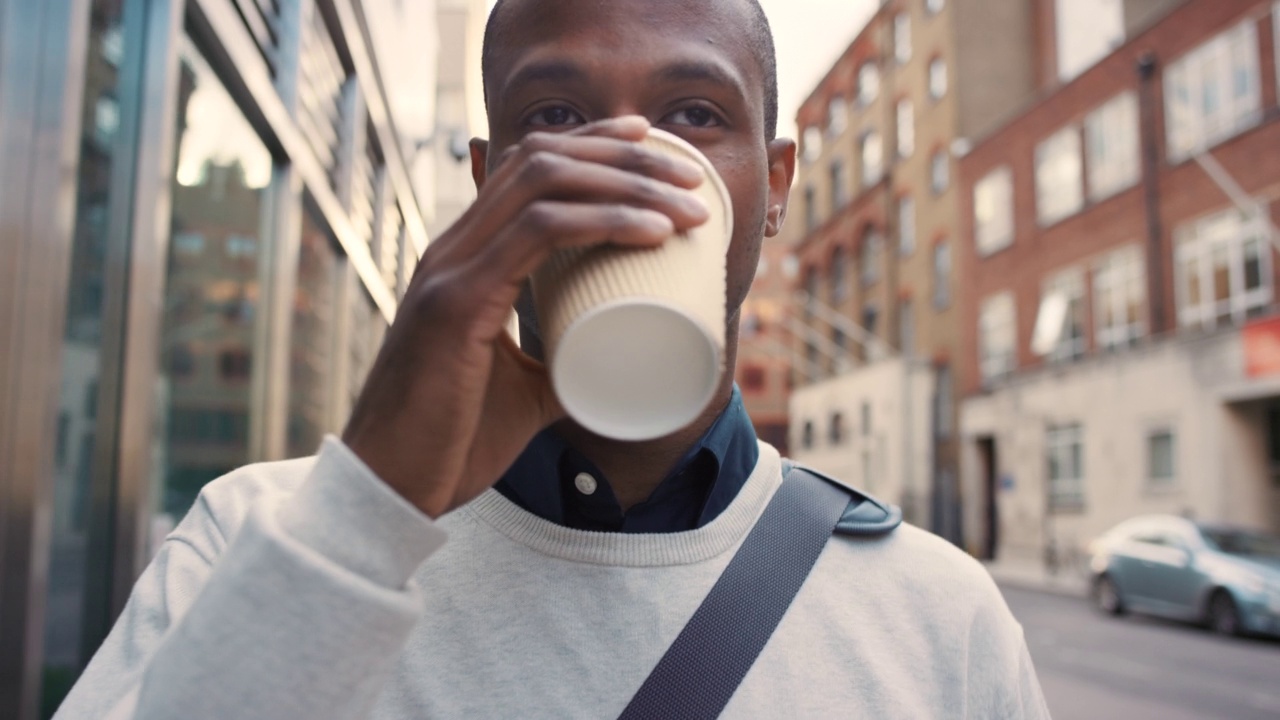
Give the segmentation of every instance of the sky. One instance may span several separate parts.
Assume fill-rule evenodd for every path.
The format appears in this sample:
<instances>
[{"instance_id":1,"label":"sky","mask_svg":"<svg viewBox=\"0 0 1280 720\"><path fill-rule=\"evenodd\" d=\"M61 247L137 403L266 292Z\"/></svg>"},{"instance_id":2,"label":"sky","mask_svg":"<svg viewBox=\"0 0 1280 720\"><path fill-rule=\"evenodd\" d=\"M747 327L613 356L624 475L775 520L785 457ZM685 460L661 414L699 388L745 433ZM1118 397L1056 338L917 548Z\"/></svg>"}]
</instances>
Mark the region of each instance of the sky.
<instances>
[{"instance_id":1,"label":"sky","mask_svg":"<svg viewBox=\"0 0 1280 720\"><path fill-rule=\"evenodd\" d=\"M779 133L796 137L794 119L799 106L860 31L877 6L879 0L759 0L774 30L779 70ZM489 7L493 6L495 0L488 0Z\"/></svg>"}]
</instances>

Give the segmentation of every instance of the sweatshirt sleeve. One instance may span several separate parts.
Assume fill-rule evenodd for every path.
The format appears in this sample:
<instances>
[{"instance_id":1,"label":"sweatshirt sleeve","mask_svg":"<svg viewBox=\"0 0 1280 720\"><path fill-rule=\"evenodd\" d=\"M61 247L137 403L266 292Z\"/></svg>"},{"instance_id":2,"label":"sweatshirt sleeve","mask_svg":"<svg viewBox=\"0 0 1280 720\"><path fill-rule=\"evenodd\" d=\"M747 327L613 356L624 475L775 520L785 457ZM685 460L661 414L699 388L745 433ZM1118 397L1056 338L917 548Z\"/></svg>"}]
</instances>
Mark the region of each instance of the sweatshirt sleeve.
<instances>
[{"instance_id":1,"label":"sweatshirt sleeve","mask_svg":"<svg viewBox=\"0 0 1280 720\"><path fill-rule=\"evenodd\" d=\"M252 503L241 528L217 556L215 539L190 541L178 532L170 538L136 585L124 613L59 712L58 718L169 718L178 710L187 718L344 718L368 715L422 611L421 595L410 579L417 568L446 541L442 530L382 483L340 441L328 438L306 480L295 493L278 504ZM216 527L212 518L188 517L183 526ZM207 504L200 503L191 512L208 514Z\"/></svg>"}]
</instances>

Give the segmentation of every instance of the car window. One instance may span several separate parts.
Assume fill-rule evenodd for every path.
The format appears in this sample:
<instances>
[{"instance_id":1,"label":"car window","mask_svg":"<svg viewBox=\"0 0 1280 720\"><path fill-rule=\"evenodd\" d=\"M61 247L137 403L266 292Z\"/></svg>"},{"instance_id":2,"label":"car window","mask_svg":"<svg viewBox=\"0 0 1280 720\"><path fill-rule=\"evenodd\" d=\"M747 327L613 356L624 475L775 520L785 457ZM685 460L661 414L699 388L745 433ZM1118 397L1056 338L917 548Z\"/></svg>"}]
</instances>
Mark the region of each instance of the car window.
<instances>
[{"instance_id":1,"label":"car window","mask_svg":"<svg viewBox=\"0 0 1280 720\"><path fill-rule=\"evenodd\" d=\"M1270 559L1280 559L1280 538L1260 533L1236 530L1224 530L1203 528L1201 533L1206 542L1211 547L1229 554Z\"/></svg>"}]
</instances>

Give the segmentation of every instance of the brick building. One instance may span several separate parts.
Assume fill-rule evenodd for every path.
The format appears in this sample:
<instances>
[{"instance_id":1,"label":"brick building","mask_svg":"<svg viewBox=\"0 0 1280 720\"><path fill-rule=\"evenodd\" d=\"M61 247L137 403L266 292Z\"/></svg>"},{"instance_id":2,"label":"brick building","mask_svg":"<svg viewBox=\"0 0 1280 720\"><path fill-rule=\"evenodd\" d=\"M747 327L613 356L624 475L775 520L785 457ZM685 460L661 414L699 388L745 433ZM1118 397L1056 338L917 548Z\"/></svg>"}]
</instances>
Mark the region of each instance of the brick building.
<instances>
[{"instance_id":1,"label":"brick building","mask_svg":"<svg viewBox=\"0 0 1280 720\"><path fill-rule=\"evenodd\" d=\"M795 388L791 400L791 447L797 459L852 481L904 507L908 519L959 540L958 463L953 364L959 350L956 247L962 200L955 183L955 155L971 138L981 136L1030 97L1042 72L1036 31L1051 4L1011 0L891 0L885 1L798 111L802 151L788 224L782 237L798 260L797 286L809 299L791 308Z\"/></svg>"},{"instance_id":2,"label":"brick building","mask_svg":"<svg viewBox=\"0 0 1280 720\"><path fill-rule=\"evenodd\" d=\"M794 260L787 245L775 239L767 239L762 249L759 267L750 292L742 308L739 329L740 338L736 367L736 380L742 393L745 407L760 438L773 445L785 455L789 450L788 398L792 384L789 337L786 325L793 280L796 273Z\"/></svg>"},{"instance_id":3,"label":"brick building","mask_svg":"<svg viewBox=\"0 0 1280 720\"><path fill-rule=\"evenodd\" d=\"M1148 512L1184 513L1200 519L1280 529L1280 376L1270 348L1277 346L1275 227L1280 218L1280 117L1276 46L1280 30L1280 3L1257 0L1191 0L1187 2L1126 2L1124 12L1127 39L1115 51L1065 84L1043 93L1004 126L977 140L958 163L963 235L956 248L961 276L958 377L965 546L981 555L1061 566L1079 562L1086 542L1125 517Z\"/></svg>"}]
</instances>

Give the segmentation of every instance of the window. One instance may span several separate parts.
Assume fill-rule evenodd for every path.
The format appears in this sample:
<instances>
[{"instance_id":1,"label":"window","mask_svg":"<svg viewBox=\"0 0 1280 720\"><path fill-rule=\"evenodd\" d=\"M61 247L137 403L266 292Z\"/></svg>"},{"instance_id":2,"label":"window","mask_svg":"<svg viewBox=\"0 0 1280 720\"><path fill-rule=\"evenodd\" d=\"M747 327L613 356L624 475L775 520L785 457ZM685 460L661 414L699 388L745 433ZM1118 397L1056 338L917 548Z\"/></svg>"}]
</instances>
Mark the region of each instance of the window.
<instances>
[{"instance_id":1,"label":"window","mask_svg":"<svg viewBox=\"0 0 1280 720\"><path fill-rule=\"evenodd\" d=\"M861 405L861 432L862 436L867 437L871 436L873 432L873 422L872 407L870 403L864 401Z\"/></svg>"},{"instance_id":2,"label":"window","mask_svg":"<svg viewBox=\"0 0 1280 720\"><path fill-rule=\"evenodd\" d=\"M1084 503L1083 473L1084 469L1083 434L1079 423L1049 428L1047 432L1046 443L1047 466L1049 497L1049 506L1051 510L1080 510Z\"/></svg>"},{"instance_id":3,"label":"window","mask_svg":"<svg viewBox=\"0 0 1280 720\"><path fill-rule=\"evenodd\" d=\"M934 194L942 194L949 188L949 159L945 150L939 149L932 155L930 169L931 187Z\"/></svg>"},{"instance_id":4,"label":"window","mask_svg":"<svg viewBox=\"0 0 1280 720\"><path fill-rule=\"evenodd\" d=\"M860 248L860 256L859 261L862 285L871 285L879 281L883 259L883 236L873 227L869 227L864 234Z\"/></svg>"},{"instance_id":5,"label":"window","mask_svg":"<svg viewBox=\"0 0 1280 720\"><path fill-rule=\"evenodd\" d=\"M1260 213L1245 219L1234 207L1175 229L1175 274L1179 322L1182 327L1212 327L1225 324L1239 323L1259 313L1273 300L1271 254L1266 239L1266 224Z\"/></svg>"},{"instance_id":6,"label":"window","mask_svg":"<svg viewBox=\"0 0 1280 720\"><path fill-rule=\"evenodd\" d=\"M953 376L950 366L945 364L937 367L936 386L933 401L934 418L933 423L934 434L936 438L944 440L951 437L954 427L954 397Z\"/></svg>"},{"instance_id":7,"label":"window","mask_svg":"<svg viewBox=\"0 0 1280 720\"><path fill-rule=\"evenodd\" d=\"M901 354L908 358L914 357L916 348L915 331L915 321L913 304L910 299L905 299L900 302L898 314L899 328L899 346Z\"/></svg>"},{"instance_id":8,"label":"window","mask_svg":"<svg viewBox=\"0 0 1280 720\"><path fill-rule=\"evenodd\" d=\"M1052 135L1037 146L1035 153L1035 168L1037 219L1042 226L1050 225L1080 210L1083 204L1082 163L1079 132L1075 126L1068 126Z\"/></svg>"},{"instance_id":9,"label":"window","mask_svg":"<svg viewBox=\"0 0 1280 720\"><path fill-rule=\"evenodd\" d=\"M1251 19L1230 30L1215 37L1169 65L1164 73L1167 123L1168 153L1171 160L1181 160L1200 150L1214 145L1257 123L1261 115L1259 52L1255 21Z\"/></svg>"},{"instance_id":10,"label":"window","mask_svg":"<svg viewBox=\"0 0 1280 720\"><path fill-rule=\"evenodd\" d=\"M1147 457L1148 479L1152 485L1165 486L1173 484L1176 480L1176 438L1174 432L1168 429L1162 429L1147 434Z\"/></svg>"},{"instance_id":11,"label":"window","mask_svg":"<svg viewBox=\"0 0 1280 720\"><path fill-rule=\"evenodd\" d=\"M744 366L742 373L742 385L745 392L752 394L757 394L763 392L766 388L767 380L765 368L754 364L749 364Z\"/></svg>"},{"instance_id":12,"label":"window","mask_svg":"<svg viewBox=\"0 0 1280 720\"><path fill-rule=\"evenodd\" d=\"M931 14L935 14L941 12L945 5L945 0L926 0L925 4L927 11Z\"/></svg>"},{"instance_id":13,"label":"window","mask_svg":"<svg viewBox=\"0 0 1280 720\"><path fill-rule=\"evenodd\" d=\"M935 309L940 310L948 309L951 304L951 254L949 244L944 242L935 246L933 257L933 301Z\"/></svg>"},{"instance_id":14,"label":"window","mask_svg":"<svg viewBox=\"0 0 1280 720\"><path fill-rule=\"evenodd\" d=\"M903 99L898 102L896 109L897 153L900 158L908 158L914 153L915 143L914 104L908 99Z\"/></svg>"},{"instance_id":15,"label":"window","mask_svg":"<svg viewBox=\"0 0 1280 720\"><path fill-rule=\"evenodd\" d=\"M859 106L864 107L874 102L880 92L880 77L878 68L875 61L867 61L859 68L858 77L857 99Z\"/></svg>"},{"instance_id":16,"label":"window","mask_svg":"<svg viewBox=\"0 0 1280 720\"><path fill-rule=\"evenodd\" d=\"M899 254L905 257L913 254L916 246L916 218L914 200L907 195L899 199L898 210Z\"/></svg>"},{"instance_id":17,"label":"window","mask_svg":"<svg viewBox=\"0 0 1280 720\"><path fill-rule=\"evenodd\" d=\"M832 304L838 306L850 296L850 286L848 254L844 246L838 246L832 254L830 277Z\"/></svg>"},{"instance_id":18,"label":"window","mask_svg":"<svg viewBox=\"0 0 1280 720\"><path fill-rule=\"evenodd\" d=\"M331 431L330 395L336 384L332 357L336 328L336 313L341 267L335 241L322 222L308 209L303 212L292 320L290 344L289 409L286 451L289 457L303 457L316 452L326 432Z\"/></svg>"},{"instance_id":19,"label":"window","mask_svg":"<svg viewBox=\"0 0 1280 720\"><path fill-rule=\"evenodd\" d=\"M835 412L830 415L828 438L830 444L834 446L838 446L843 443L845 434L844 429L843 415L839 412Z\"/></svg>"},{"instance_id":20,"label":"window","mask_svg":"<svg viewBox=\"0 0 1280 720\"><path fill-rule=\"evenodd\" d=\"M984 300L980 310L979 323L979 356L981 378L985 385L1012 373L1016 366L1016 345L1015 304L1012 292L1007 291Z\"/></svg>"},{"instance_id":21,"label":"window","mask_svg":"<svg viewBox=\"0 0 1280 720\"><path fill-rule=\"evenodd\" d=\"M883 173L883 142L879 133L874 130L869 130L863 134L861 141L862 183L864 187L873 185L880 180Z\"/></svg>"},{"instance_id":22,"label":"window","mask_svg":"<svg viewBox=\"0 0 1280 720\"><path fill-rule=\"evenodd\" d=\"M171 244L175 254L187 256L201 255L205 247L205 235L199 232L176 232L172 234Z\"/></svg>"},{"instance_id":23,"label":"window","mask_svg":"<svg viewBox=\"0 0 1280 720\"><path fill-rule=\"evenodd\" d=\"M831 100L829 104L827 133L829 137L834 138L838 137L847 129L848 123L848 107L843 98L839 96L837 96Z\"/></svg>"},{"instance_id":24,"label":"window","mask_svg":"<svg viewBox=\"0 0 1280 720\"><path fill-rule=\"evenodd\" d=\"M912 32L910 15L906 12L902 12L894 17L894 52L895 60L900 64L904 64L910 61L912 54Z\"/></svg>"},{"instance_id":25,"label":"window","mask_svg":"<svg viewBox=\"0 0 1280 720\"><path fill-rule=\"evenodd\" d=\"M878 332L878 328L879 310L873 305L869 305L862 310L862 326L869 336L876 336Z\"/></svg>"},{"instance_id":26,"label":"window","mask_svg":"<svg viewBox=\"0 0 1280 720\"><path fill-rule=\"evenodd\" d=\"M1108 254L1098 264L1095 270L1093 282L1096 344L1099 349L1110 350L1128 346L1146 333L1146 281L1145 264L1140 246L1131 246Z\"/></svg>"},{"instance_id":27,"label":"window","mask_svg":"<svg viewBox=\"0 0 1280 720\"><path fill-rule=\"evenodd\" d=\"M1013 181L1011 168L1003 166L988 174L976 184L974 191L975 240L979 255L988 256L1011 245L1013 240Z\"/></svg>"},{"instance_id":28,"label":"window","mask_svg":"<svg viewBox=\"0 0 1280 720\"><path fill-rule=\"evenodd\" d=\"M822 133L820 129L816 127L810 126L805 129L802 136L803 144L803 159L810 163L816 161L821 154L822 150Z\"/></svg>"},{"instance_id":29,"label":"window","mask_svg":"<svg viewBox=\"0 0 1280 720\"><path fill-rule=\"evenodd\" d=\"M807 450L813 448L814 442L814 429L813 422L806 420L803 425L802 430L801 446Z\"/></svg>"},{"instance_id":30,"label":"window","mask_svg":"<svg viewBox=\"0 0 1280 720\"><path fill-rule=\"evenodd\" d=\"M930 97L936 100L942 99L946 94L948 87L947 67L945 61L939 57L933 59L930 63L928 69L928 86Z\"/></svg>"},{"instance_id":31,"label":"window","mask_svg":"<svg viewBox=\"0 0 1280 720\"><path fill-rule=\"evenodd\" d=\"M234 383L248 381L250 374L251 358L247 349L240 348L231 350L223 351L219 357L219 375L225 381Z\"/></svg>"},{"instance_id":32,"label":"window","mask_svg":"<svg viewBox=\"0 0 1280 720\"><path fill-rule=\"evenodd\" d=\"M805 205L806 227L810 233L817 228L819 224L819 216L816 201L816 193L815 189L811 184L805 187Z\"/></svg>"},{"instance_id":33,"label":"window","mask_svg":"<svg viewBox=\"0 0 1280 720\"><path fill-rule=\"evenodd\" d=\"M1049 280L1043 291L1041 310L1036 329L1037 344L1049 348L1047 355L1051 362L1066 362L1078 359L1084 355L1086 348L1084 290L1083 273L1076 268L1060 273ZM1044 322L1046 327L1039 327Z\"/></svg>"},{"instance_id":34,"label":"window","mask_svg":"<svg viewBox=\"0 0 1280 720\"><path fill-rule=\"evenodd\" d=\"M837 159L832 161L830 168L832 215L849 201L849 189L846 168L842 160Z\"/></svg>"},{"instance_id":35,"label":"window","mask_svg":"<svg viewBox=\"0 0 1280 720\"><path fill-rule=\"evenodd\" d=\"M1137 99L1133 92L1127 92L1113 99L1087 116L1085 120L1085 132L1088 174L1089 199L1093 201L1100 201L1135 184L1138 180L1140 164Z\"/></svg>"}]
</instances>

